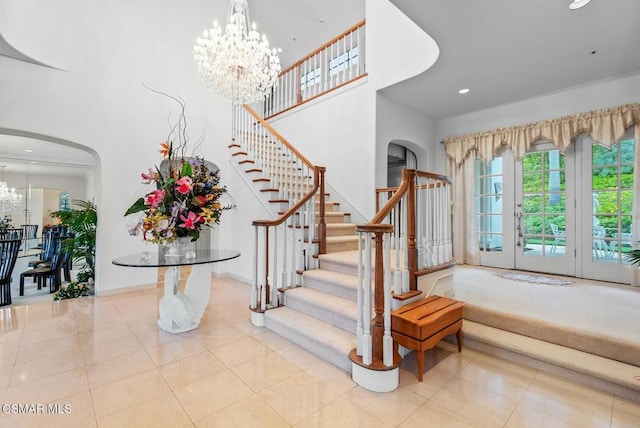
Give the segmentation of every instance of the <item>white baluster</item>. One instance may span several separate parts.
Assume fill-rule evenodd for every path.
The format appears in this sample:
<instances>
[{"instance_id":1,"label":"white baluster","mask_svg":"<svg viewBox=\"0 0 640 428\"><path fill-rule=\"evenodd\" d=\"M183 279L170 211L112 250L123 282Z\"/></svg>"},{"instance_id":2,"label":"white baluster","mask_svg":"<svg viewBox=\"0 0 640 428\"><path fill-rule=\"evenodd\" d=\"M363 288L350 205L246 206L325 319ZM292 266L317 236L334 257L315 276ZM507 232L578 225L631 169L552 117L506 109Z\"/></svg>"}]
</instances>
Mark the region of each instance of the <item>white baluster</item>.
<instances>
[{"instance_id":1,"label":"white baluster","mask_svg":"<svg viewBox=\"0 0 640 428\"><path fill-rule=\"evenodd\" d=\"M383 364L388 367L393 365L393 340L391 336L391 276L390 253L390 234L383 235L384 253L384 331L382 347L383 345Z\"/></svg>"},{"instance_id":2,"label":"white baluster","mask_svg":"<svg viewBox=\"0 0 640 428\"><path fill-rule=\"evenodd\" d=\"M273 252L271 253L272 261L272 271L271 275L272 279L271 284L271 295L270 297L271 303L274 307L278 307L278 229L282 227L279 226L275 226L273 236ZM284 286L284 284L281 285Z\"/></svg>"},{"instance_id":3,"label":"white baluster","mask_svg":"<svg viewBox=\"0 0 640 428\"><path fill-rule=\"evenodd\" d=\"M357 314L356 337L357 340L356 353L359 357L363 355L363 342L362 344L363 336L363 291L364 287L363 280L363 251L362 244L363 232L357 232L358 238L358 258L357 281Z\"/></svg>"},{"instance_id":4,"label":"white baluster","mask_svg":"<svg viewBox=\"0 0 640 428\"><path fill-rule=\"evenodd\" d=\"M258 263L260 251L259 250L259 240L258 238L259 234L258 230L258 226L255 226L255 251L253 257L254 272L254 276L253 285L251 291L251 301L250 305L251 309L256 309L258 301L258 290L259 274Z\"/></svg>"},{"instance_id":5,"label":"white baluster","mask_svg":"<svg viewBox=\"0 0 640 428\"><path fill-rule=\"evenodd\" d=\"M402 215L402 230L401 245L403 253L403 259L402 282L402 292L409 292L409 271L408 264L409 256L407 240L407 229L408 211L407 194L401 198L401 212L405 214Z\"/></svg>"},{"instance_id":6,"label":"white baluster","mask_svg":"<svg viewBox=\"0 0 640 428\"><path fill-rule=\"evenodd\" d=\"M397 205L392 210L394 217L394 248L395 258L394 281L394 293L398 295L402 293L402 273L400 265L400 256L402 251L400 241L401 239L400 234L401 222L400 218L401 212Z\"/></svg>"},{"instance_id":7,"label":"white baluster","mask_svg":"<svg viewBox=\"0 0 640 428\"><path fill-rule=\"evenodd\" d=\"M363 353L362 357L364 365L370 365L372 361L372 348L371 325L371 272L372 268L371 263L371 234L366 232L365 237L364 283L363 290L363 325L364 329L363 333L362 342Z\"/></svg>"}]
</instances>

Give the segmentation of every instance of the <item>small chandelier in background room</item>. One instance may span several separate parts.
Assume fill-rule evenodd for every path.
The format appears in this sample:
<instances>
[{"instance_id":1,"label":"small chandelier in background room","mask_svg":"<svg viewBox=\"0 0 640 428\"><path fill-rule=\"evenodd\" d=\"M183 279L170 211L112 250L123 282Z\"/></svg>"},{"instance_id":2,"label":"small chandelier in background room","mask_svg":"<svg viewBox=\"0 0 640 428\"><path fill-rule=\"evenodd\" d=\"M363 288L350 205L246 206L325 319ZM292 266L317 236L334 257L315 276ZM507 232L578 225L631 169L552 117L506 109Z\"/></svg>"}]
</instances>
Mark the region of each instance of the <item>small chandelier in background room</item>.
<instances>
[{"instance_id":1,"label":"small chandelier in background room","mask_svg":"<svg viewBox=\"0 0 640 428\"><path fill-rule=\"evenodd\" d=\"M7 214L20 205L22 197L22 195L16 193L14 188L9 189L4 176L4 170L6 167L6 165L0 165L0 168L2 168L2 178L0 182L0 214L4 215Z\"/></svg>"},{"instance_id":2,"label":"small chandelier in background room","mask_svg":"<svg viewBox=\"0 0 640 428\"><path fill-rule=\"evenodd\" d=\"M230 0L226 26L223 34L221 27L214 21L213 28L204 31L203 36L198 38L193 50L194 57L199 75L209 90L222 96L235 104L251 103L262 99L269 93L276 82L281 69L277 49L270 47L265 35L261 35L257 32L255 22L250 29L249 14L247 0Z\"/></svg>"},{"instance_id":3,"label":"small chandelier in background room","mask_svg":"<svg viewBox=\"0 0 640 428\"><path fill-rule=\"evenodd\" d=\"M569 7L572 10L576 10L581 8L587 5L591 0L573 0Z\"/></svg>"}]
</instances>

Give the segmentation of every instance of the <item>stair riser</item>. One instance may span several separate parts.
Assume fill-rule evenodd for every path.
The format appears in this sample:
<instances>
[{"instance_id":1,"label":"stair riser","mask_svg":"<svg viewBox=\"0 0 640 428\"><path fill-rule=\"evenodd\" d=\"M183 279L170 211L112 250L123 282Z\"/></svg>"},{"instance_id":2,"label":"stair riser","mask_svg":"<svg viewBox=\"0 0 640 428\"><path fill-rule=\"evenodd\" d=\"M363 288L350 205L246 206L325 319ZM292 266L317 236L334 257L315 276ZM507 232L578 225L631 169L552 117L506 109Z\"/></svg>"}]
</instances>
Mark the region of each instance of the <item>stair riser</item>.
<instances>
[{"instance_id":1,"label":"stair riser","mask_svg":"<svg viewBox=\"0 0 640 428\"><path fill-rule=\"evenodd\" d=\"M337 263L330 261L319 259L319 268L324 269L331 271L343 273L355 276L357 276L357 265L352 265Z\"/></svg>"},{"instance_id":2,"label":"stair riser","mask_svg":"<svg viewBox=\"0 0 640 428\"><path fill-rule=\"evenodd\" d=\"M320 357L350 374L351 373L352 363L347 354L337 352L327 345L317 341L303 333L297 331L290 326L281 324L269 316L269 310L265 315L265 327L294 343Z\"/></svg>"},{"instance_id":3,"label":"stair riser","mask_svg":"<svg viewBox=\"0 0 640 428\"><path fill-rule=\"evenodd\" d=\"M356 250L358 249L358 245L357 241L355 242L345 242L335 243L327 242L326 247L327 252L330 253L343 251Z\"/></svg>"},{"instance_id":4,"label":"stair riser","mask_svg":"<svg viewBox=\"0 0 640 428\"><path fill-rule=\"evenodd\" d=\"M298 311L351 333L355 334L356 328L356 319L349 318L315 305L302 299L298 299L294 293L285 293L285 305L290 308Z\"/></svg>"},{"instance_id":5,"label":"stair riser","mask_svg":"<svg viewBox=\"0 0 640 428\"><path fill-rule=\"evenodd\" d=\"M334 223L327 226L327 232L326 237L347 236L351 236L355 235L355 225L348 225L352 227L331 227L338 223Z\"/></svg>"}]
</instances>

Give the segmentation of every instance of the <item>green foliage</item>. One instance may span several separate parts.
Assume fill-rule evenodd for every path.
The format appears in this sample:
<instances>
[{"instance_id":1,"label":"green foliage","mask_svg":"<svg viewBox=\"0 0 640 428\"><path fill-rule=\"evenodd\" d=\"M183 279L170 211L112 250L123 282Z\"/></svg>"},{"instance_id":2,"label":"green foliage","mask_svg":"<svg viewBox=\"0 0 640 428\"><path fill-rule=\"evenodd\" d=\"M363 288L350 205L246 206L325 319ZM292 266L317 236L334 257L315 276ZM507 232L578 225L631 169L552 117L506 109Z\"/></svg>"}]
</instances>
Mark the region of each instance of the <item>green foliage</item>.
<instances>
[{"instance_id":1,"label":"green foliage","mask_svg":"<svg viewBox=\"0 0 640 428\"><path fill-rule=\"evenodd\" d=\"M67 299L76 298L82 295L87 295L89 292L89 288L86 284L82 283L75 282L71 282L64 287L62 287L54 294L53 299L57 301Z\"/></svg>"},{"instance_id":2,"label":"green foliage","mask_svg":"<svg viewBox=\"0 0 640 428\"><path fill-rule=\"evenodd\" d=\"M51 214L51 217L59 219L61 224L68 226L70 232L74 234L74 237L64 241L65 249L71 252L73 261L83 261L84 263L79 274L82 280L88 280L88 278L95 278L94 265L96 246L97 207L90 201L75 200L71 203L79 208L76 209L56 211Z\"/></svg>"}]
</instances>

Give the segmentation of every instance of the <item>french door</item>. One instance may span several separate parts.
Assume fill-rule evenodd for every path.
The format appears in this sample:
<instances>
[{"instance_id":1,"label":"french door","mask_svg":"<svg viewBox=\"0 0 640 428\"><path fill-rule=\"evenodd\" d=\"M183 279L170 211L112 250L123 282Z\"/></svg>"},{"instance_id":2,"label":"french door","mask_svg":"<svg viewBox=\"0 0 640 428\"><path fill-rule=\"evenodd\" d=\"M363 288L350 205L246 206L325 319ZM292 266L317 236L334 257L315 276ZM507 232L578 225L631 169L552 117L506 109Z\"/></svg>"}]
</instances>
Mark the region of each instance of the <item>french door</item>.
<instances>
[{"instance_id":1,"label":"french door","mask_svg":"<svg viewBox=\"0 0 640 428\"><path fill-rule=\"evenodd\" d=\"M537 144L519 160L515 160L510 151L506 150L489 162L476 160L476 205L481 265L533 271L629 283L630 269L623 256L631 250L632 192L635 141L631 128L621 141L609 148L597 144L585 135L578 136L574 144L563 153L550 143Z\"/></svg>"},{"instance_id":2,"label":"french door","mask_svg":"<svg viewBox=\"0 0 640 428\"><path fill-rule=\"evenodd\" d=\"M553 144L546 143L537 145L520 160L515 162L515 208L514 212L515 230L515 268L518 269L576 276L575 254L575 217L575 181L571 179L575 174L575 155L571 149L562 154Z\"/></svg>"}]
</instances>

